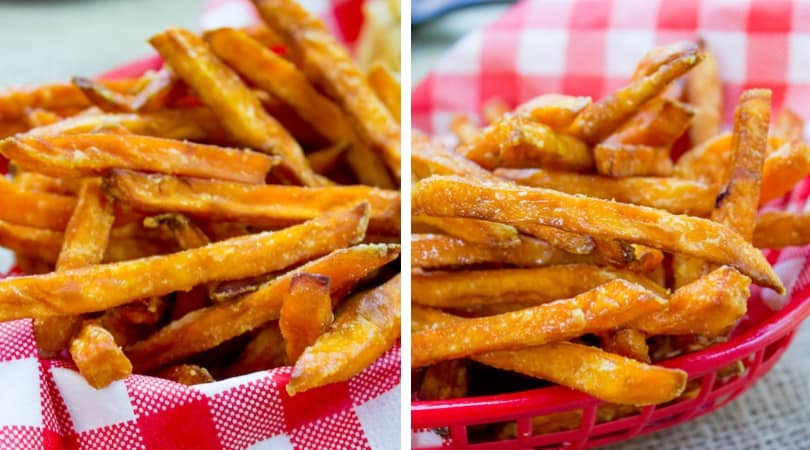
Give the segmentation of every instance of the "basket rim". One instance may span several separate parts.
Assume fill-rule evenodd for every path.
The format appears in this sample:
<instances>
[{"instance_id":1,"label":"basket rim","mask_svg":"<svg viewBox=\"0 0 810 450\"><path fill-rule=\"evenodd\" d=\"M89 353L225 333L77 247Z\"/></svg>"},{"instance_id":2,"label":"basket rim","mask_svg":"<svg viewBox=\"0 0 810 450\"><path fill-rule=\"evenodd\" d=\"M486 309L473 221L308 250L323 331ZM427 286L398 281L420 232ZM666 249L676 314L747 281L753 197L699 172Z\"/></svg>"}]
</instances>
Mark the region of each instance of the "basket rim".
<instances>
[{"instance_id":1,"label":"basket rim","mask_svg":"<svg viewBox=\"0 0 810 450\"><path fill-rule=\"evenodd\" d=\"M448 400L411 401L411 429L429 428L435 426L487 423L528 413L546 414L586 407L603 401L590 395L562 386L550 386L506 394L497 394ZM692 353L660 362L660 366L685 370L690 380L705 375L761 349L794 331L810 314L810 284L792 293L794 300L761 322L726 342Z\"/></svg>"}]
</instances>

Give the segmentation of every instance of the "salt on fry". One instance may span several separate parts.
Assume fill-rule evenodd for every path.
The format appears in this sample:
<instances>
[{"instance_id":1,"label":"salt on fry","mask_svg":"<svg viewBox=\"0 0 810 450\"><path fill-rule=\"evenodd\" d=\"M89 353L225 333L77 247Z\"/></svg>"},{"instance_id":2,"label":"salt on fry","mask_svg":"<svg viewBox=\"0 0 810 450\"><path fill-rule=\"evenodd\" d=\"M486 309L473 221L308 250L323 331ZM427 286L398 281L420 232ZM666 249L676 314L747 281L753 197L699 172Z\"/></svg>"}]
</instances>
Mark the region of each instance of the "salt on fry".
<instances>
[{"instance_id":1,"label":"salt on fry","mask_svg":"<svg viewBox=\"0 0 810 450\"><path fill-rule=\"evenodd\" d=\"M517 229L509 225L473 219L440 217L424 216L413 216L412 221L412 228L426 227L468 242L503 247L510 247L521 243Z\"/></svg>"},{"instance_id":2,"label":"salt on fry","mask_svg":"<svg viewBox=\"0 0 810 450\"><path fill-rule=\"evenodd\" d=\"M646 176L652 176L663 177L671 175L673 171L673 166L669 153L669 147L604 142L595 146L593 151L597 172L603 175L615 177Z\"/></svg>"},{"instance_id":3,"label":"salt on fry","mask_svg":"<svg viewBox=\"0 0 810 450\"><path fill-rule=\"evenodd\" d=\"M102 327L93 323L86 323L70 345L70 353L73 360L82 375L89 384L97 389L103 388L115 381L123 379L132 374L132 366L120 347L116 343L112 335Z\"/></svg>"},{"instance_id":4,"label":"salt on fry","mask_svg":"<svg viewBox=\"0 0 810 450\"><path fill-rule=\"evenodd\" d=\"M546 125L559 132L566 129L584 109L588 107L591 103L590 97L580 97L557 94L545 94L533 98L519 105L515 110L516 114L525 116L536 122Z\"/></svg>"},{"instance_id":5,"label":"salt on fry","mask_svg":"<svg viewBox=\"0 0 810 450\"><path fill-rule=\"evenodd\" d=\"M810 213L795 213L780 211L771 211L761 215L757 220L753 238L753 244L759 248L771 248L776 249L791 246L805 245L810 243Z\"/></svg>"},{"instance_id":6,"label":"salt on fry","mask_svg":"<svg viewBox=\"0 0 810 450\"><path fill-rule=\"evenodd\" d=\"M471 265L487 263L494 263L528 267L544 265L554 256L554 250L548 243L532 238L523 236L519 237L520 243L507 247L468 242L457 238L436 234L413 234L411 238L412 246L412 266L430 269Z\"/></svg>"},{"instance_id":7,"label":"salt on fry","mask_svg":"<svg viewBox=\"0 0 810 450\"><path fill-rule=\"evenodd\" d=\"M308 346L313 344L319 336L323 334L333 322L332 302L330 297L329 278L307 273L301 273L291 278L289 290L283 301L279 317L279 325L284 338L287 360L291 365L295 363Z\"/></svg>"}]
</instances>

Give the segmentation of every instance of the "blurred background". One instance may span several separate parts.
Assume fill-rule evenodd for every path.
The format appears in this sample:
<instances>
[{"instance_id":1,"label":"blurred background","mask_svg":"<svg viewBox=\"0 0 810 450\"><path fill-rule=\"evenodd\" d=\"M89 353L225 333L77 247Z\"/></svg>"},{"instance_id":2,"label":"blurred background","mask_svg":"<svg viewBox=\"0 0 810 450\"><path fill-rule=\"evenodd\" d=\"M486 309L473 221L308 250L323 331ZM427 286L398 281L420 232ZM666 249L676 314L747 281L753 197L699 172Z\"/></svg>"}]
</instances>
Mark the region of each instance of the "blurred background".
<instances>
[{"instance_id":1,"label":"blurred background","mask_svg":"<svg viewBox=\"0 0 810 450\"><path fill-rule=\"evenodd\" d=\"M153 53L146 41L149 36L171 26L178 26L197 29L205 0L0 0L0 28L2 35L0 42L0 87L65 80L75 75L95 75L139 57Z\"/></svg>"}]
</instances>

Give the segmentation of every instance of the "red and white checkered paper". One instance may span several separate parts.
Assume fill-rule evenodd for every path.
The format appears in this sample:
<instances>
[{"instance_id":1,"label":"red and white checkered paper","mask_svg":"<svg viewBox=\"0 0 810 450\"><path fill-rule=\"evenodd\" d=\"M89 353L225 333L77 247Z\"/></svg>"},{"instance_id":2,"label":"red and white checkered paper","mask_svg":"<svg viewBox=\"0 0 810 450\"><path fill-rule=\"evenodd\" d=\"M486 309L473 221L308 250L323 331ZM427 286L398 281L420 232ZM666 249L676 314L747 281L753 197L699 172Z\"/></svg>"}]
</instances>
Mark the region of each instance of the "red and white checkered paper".
<instances>
[{"instance_id":1,"label":"red and white checkered paper","mask_svg":"<svg viewBox=\"0 0 810 450\"><path fill-rule=\"evenodd\" d=\"M717 56L724 88L726 126L730 125L739 95L745 89L757 87L770 88L773 92L773 107L776 112L787 106L810 120L810 3L800 1L735 0L526 0L511 8L491 25L465 36L444 55L412 94L413 127L429 133L446 134L453 114L463 112L479 117L483 103L496 96L514 105L543 93L562 93L600 98L626 83L641 56L655 46L686 39L704 38ZM738 327L740 331L750 328L790 302L808 301L810 290L810 246L764 252L789 291L783 297L770 290L753 287L748 314ZM783 198L769 203L762 210L810 211L810 180L806 180ZM440 438L426 429L412 434L415 446L423 446Z\"/></svg>"},{"instance_id":2,"label":"red and white checkered paper","mask_svg":"<svg viewBox=\"0 0 810 450\"><path fill-rule=\"evenodd\" d=\"M387 352L371 366L347 382L337 383L290 397L284 389L292 371L290 367L254 373L217 382L189 387L158 378L135 375L99 390L89 387L69 361L39 359L30 319L0 324L0 449L121 449L210 450L227 449L398 449L400 440L400 346ZM321 15L343 41L352 42L356 37L362 17L359 10L362 0L317 1L305 0L304 4ZM244 25L256 20L255 13L246 1L212 1L202 19L203 28L228 25ZM10 251L0 248L0 276L19 274Z\"/></svg>"}]
</instances>

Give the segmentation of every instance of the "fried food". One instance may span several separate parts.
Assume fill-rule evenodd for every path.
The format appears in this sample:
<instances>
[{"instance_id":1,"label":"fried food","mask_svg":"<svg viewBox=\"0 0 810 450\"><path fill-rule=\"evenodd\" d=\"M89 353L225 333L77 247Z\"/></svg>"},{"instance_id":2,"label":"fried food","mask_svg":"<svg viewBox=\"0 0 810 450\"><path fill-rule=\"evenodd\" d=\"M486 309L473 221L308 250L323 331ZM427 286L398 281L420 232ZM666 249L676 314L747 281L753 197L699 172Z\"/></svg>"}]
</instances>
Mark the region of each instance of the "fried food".
<instances>
[{"instance_id":1,"label":"fried food","mask_svg":"<svg viewBox=\"0 0 810 450\"><path fill-rule=\"evenodd\" d=\"M329 278L306 273L302 273L293 277L290 282L289 291L283 300L279 318L279 324L285 344L287 360L290 364L295 364L305 349L313 344L319 336L323 334L333 322L332 302L330 297Z\"/></svg>"}]
</instances>

